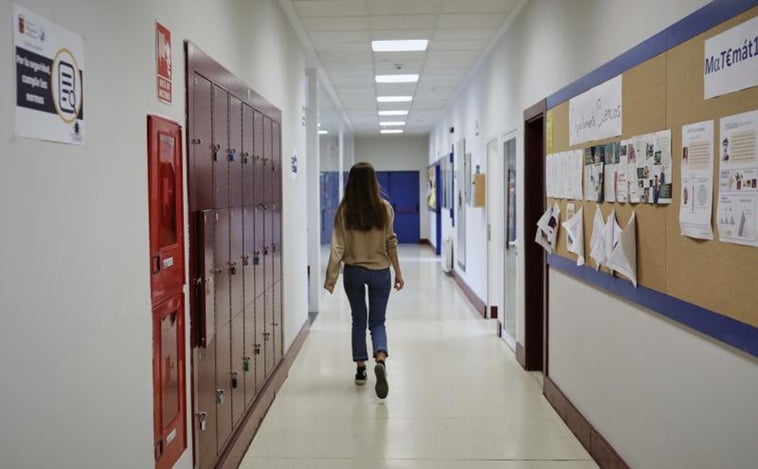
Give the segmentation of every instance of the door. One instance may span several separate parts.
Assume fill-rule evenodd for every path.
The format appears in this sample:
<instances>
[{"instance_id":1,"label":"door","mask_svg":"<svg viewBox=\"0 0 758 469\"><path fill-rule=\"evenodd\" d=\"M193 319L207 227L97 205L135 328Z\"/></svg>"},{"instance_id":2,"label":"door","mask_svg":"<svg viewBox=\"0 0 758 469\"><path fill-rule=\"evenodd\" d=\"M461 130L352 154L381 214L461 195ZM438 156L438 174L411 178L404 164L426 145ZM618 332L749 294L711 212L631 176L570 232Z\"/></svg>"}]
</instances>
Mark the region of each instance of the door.
<instances>
[{"instance_id":1,"label":"door","mask_svg":"<svg viewBox=\"0 0 758 469\"><path fill-rule=\"evenodd\" d=\"M517 190L516 151L516 138L514 133L511 138L507 137L503 145L505 157L504 176L504 199L503 214L500 218L502 222L502 232L505 236L505 258L503 276L504 283L502 288L504 292L503 331L502 337L514 351L517 335L517 306L518 302L517 277L518 244L517 227Z\"/></svg>"},{"instance_id":2,"label":"door","mask_svg":"<svg viewBox=\"0 0 758 469\"><path fill-rule=\"evenodd\" d=\"M320 177L321 211L321 244L330 244L334 217L339 204L339 172L321 172Z\"/></svg>"},{"instance_id":3,"label":"door","mask_svg":"<svg viewBox=\"0 0 758 469\"><path fill-rule=\"evenodd\" d=\"M394 228L397 235L398 243L407 243L418 244L420 237L419 184L420 171L378 171L377 179L382 188L395 213Z\"/></svg>"},{"instance_id":4,"label":"door","mask_svg":"<svg viewBox=\"0 0 758 469\"><path fill-rule=\"evenodd\" d=\"M498 313L503 307L503 262L504 242L502 217L504 204L503 195L503 149L500 138L494 138L487 143L487 171L486 198L487 228L487 298L489 318L498 318Z\"/></svg>"}]
</instances>

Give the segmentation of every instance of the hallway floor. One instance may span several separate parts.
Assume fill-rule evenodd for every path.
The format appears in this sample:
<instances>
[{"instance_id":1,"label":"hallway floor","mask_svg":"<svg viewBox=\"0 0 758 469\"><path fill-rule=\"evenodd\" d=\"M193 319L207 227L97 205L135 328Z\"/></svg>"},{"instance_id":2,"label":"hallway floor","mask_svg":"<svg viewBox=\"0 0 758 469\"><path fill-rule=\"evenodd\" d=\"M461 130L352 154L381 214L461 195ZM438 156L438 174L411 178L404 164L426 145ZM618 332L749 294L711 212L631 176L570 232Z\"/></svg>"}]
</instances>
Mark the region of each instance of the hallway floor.
<instances>
[{"instance_id":1,"label":"hallway floor","mask_svg":"<svg viewBox=\"0 0 758 469\"><path fill-rule=\"evenodd\" d=\"M353 381L355 371L350 352L350 310L342 287L332 295L325 293L321 309L283 387L272 405L240 467L244 469L496 469L586 469L598 467L541 394L539 381L520 367L507 344L496 336L496 321L481 319L452 279L442 274L439 261L427 246L400 246L400 260L406 282L405 290L391 293L387 315L389 396L381 401L374 393L373 363L368 367L369 379L366 385L356 386Z\"/></svg>"}]
</instances>

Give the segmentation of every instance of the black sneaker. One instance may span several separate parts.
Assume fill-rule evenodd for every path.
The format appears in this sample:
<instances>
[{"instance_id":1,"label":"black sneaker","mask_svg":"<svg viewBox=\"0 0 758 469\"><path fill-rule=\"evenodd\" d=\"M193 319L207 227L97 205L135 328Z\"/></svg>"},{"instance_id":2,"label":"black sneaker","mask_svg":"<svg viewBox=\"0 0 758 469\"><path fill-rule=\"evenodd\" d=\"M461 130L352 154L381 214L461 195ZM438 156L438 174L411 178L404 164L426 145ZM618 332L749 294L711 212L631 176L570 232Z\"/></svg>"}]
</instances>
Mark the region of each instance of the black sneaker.
<instances>
[{"instance_id":1,"label":"black sneaker","mask_svg":"<svg viewBox=\"0 0 758 469\"><path fill-rule=\"evenodd\" d=\"M360 385L361 385L365 384L367 380L367 376L366 367L364 366L362 367L357 367L357 369L355 377L355 384Z\"/></svg>"},{"instance_id":2,"label":"black sneaker","mask_svg":"<svg viewBox=\"0 0 758 469\"><path fill-rule=\"evenodd\" d=\"M388 391L388 383L386 377L386 368L384 363L385 362L381 361L376 363L374 369L376 377L376 381L375 390L378 398L383 399L387 397Z\"/></svg>"}]
</instances>

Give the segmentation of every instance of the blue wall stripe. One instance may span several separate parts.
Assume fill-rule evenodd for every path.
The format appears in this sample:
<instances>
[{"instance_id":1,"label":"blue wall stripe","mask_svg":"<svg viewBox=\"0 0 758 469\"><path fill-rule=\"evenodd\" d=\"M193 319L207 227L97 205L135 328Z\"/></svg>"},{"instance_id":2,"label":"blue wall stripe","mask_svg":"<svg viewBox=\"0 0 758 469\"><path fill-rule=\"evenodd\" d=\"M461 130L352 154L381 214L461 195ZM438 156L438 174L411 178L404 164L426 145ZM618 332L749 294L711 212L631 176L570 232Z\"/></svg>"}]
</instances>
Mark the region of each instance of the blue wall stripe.
<instances>
[{"instance_id":1,"label":"blue wall stripe","mask_svg":"<svg viewBox=\"0 0 758 469\"><path fill-rule=\"evenodd\" d=\"M547 259L550 266L580 280L608 291L622 298L654 311L675 321L743 351L758 358L758 328L654 290L644 287L635 288L629 281L593 269L587 266L577 266L574 261L555 254L550 254Z\"/></svg>"},{"instance_id":2,"label":"blue wall stripe","mask_svg":"<svg viewBox=\"0 0 758 469\"><path fill-rule=\"evenodd\" d=\"M704 32L753 7L758 5L758 0L717 0L710 3L662 31L649 38L626 52L546 98L546 108L550 109L666 51Z\"/></svg>"}]
</instances>

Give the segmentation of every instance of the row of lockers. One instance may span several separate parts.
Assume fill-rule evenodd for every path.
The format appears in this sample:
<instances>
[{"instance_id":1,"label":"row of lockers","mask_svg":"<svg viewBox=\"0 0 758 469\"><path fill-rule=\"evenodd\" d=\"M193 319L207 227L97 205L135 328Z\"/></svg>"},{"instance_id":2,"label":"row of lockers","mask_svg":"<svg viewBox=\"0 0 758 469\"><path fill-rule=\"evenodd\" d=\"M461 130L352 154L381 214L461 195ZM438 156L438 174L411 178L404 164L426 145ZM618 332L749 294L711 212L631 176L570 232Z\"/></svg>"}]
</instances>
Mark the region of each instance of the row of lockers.
<instances>
[{"instance_id":1,"label":"row of lockers","mask_svg":"<svg viewBox=\"0 0 758 469\"><path fill-rule=\"evenodd\" d=\"M199 125L191 140L191 144L198 157L193 161L191 170L194 176L190 182L190 206L198 210L213 208L238 207L260 203L280 203L282 181L280 124L228 92L197 75L194 93L194 117L202 121L211 116L211 126ZM229 116L223 119L217 116Z\"/></svg>"},{"instance_id":2,"label":"row of lockers","mask_svg":"<svg viewBox=\"0 0 758 469\"><path fill-rule=\"evenodd\" d=\"M191 269L194 288L193 321L194 356L193 373L195 396L194 403L197 468L206 469L214 467L243 417L248 412L283 356L282 219L281 135L279 122L218 85L196 74L190 98L193 102L189 118L191 123L190 143L189 194L191 221Z\"/></svg>"}]
</instances>

